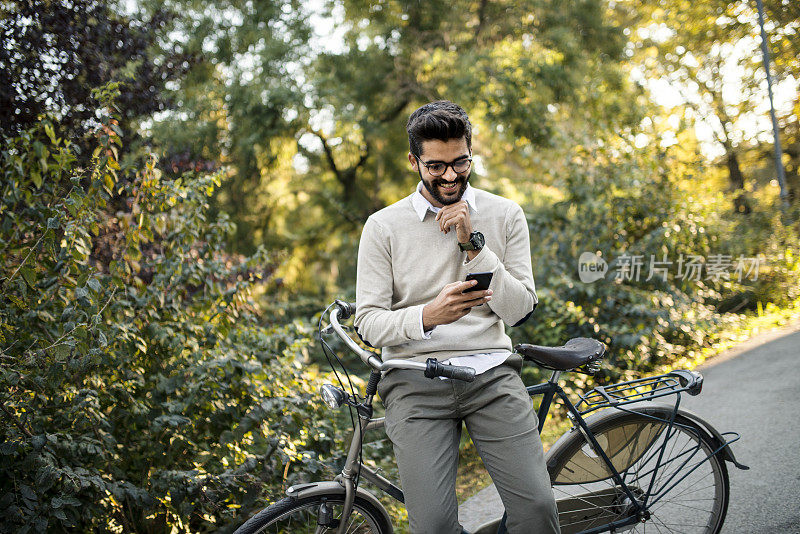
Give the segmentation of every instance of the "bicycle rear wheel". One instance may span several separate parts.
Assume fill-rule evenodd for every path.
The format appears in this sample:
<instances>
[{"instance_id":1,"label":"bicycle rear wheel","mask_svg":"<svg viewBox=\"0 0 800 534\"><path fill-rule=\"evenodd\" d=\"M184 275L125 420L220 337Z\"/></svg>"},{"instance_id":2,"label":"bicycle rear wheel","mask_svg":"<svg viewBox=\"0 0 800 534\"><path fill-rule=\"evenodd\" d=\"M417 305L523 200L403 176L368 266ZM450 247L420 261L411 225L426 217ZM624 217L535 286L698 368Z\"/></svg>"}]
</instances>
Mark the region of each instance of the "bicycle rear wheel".
<instances>
[{"instance_id":1,"label":"bicycle rear wheel","mask_svg":"<svg viewBox=\"0 0 800 534\"><path fill-rule=\"evenodd\" d=\"M254 516L236 530L235 534L295 534L336 532L342 512L343 498L339 493L335 495L321 495L302 499L287 497L271 505ZM349 534L389 534L392 530L381 513L370 503L357 496L345 532ZM331 521L326 520L329 508Z\"/></svg>"},{"instance_id":2,"label":"bicycle rear wheel","mask_svg":"<svg viewBox=\"0 0 800 534\"><path fill-rule=\"evenodd\" d=\"M644 521L617 529L632 532L673 532L705 534L715 534L720 531L727 511L729 495L729 480L726 466L720 454L714 454L718 446L700 426L679 414L672 429L666 422L641 414L615 411L598 415L588 420L590 429L637 501L646 501L647 514ZM556 444L548 454L548 466L558 506L562 534L576 533L635 517L635 509L629 497L612 478L612 472L579 432L575 431L566 439ZM668 419L672 409L659 410L648 406L646 413L660 419Z\"/></svg>"}]
</instances>

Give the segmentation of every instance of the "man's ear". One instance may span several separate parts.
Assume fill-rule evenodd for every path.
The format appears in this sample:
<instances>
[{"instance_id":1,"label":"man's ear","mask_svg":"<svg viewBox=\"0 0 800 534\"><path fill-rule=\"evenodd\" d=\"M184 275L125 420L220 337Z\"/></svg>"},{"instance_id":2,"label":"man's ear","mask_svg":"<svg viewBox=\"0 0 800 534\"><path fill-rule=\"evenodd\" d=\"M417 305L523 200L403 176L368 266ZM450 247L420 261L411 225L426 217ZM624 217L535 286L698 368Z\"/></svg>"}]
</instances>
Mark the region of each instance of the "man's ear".
<instances>
[{"instance_id":1,"label":"man's ear","mask_svg":"<svg viewBox=\"0 0 800 534\"><path fill-rule=\"evenodd\" d=\"M408 154L408 158L412 168L414 171L418 171L418 163L416 158L410 151Z\"/></svg>"}]
</instances>

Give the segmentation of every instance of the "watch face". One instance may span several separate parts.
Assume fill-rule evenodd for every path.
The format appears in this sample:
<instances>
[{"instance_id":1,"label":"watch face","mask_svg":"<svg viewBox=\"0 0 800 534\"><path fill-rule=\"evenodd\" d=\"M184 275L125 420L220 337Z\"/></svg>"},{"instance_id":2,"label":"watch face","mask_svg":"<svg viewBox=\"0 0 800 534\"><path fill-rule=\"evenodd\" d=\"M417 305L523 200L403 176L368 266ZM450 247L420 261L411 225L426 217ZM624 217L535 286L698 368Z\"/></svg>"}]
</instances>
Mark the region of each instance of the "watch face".
<instances>
[{"instance_id":1,"label":"watch face","mask_svg":"<svg viewBox=\"0 0 800 534\"><path fill-rule=\"evenodd\" d=\"M476 249L484 248L483 247L485 243L485 239L482 233L478 232L473 232L470 238L470 242L474 247Z\"/></svg>"}]
</instances>

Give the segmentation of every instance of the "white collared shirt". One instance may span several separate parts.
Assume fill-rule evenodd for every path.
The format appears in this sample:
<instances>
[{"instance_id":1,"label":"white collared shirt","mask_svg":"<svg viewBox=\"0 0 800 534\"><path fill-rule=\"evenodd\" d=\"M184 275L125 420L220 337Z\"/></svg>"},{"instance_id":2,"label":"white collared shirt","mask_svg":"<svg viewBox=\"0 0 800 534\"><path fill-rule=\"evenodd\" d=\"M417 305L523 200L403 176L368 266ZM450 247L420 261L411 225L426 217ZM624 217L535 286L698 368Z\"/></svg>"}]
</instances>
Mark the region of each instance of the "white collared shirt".
<instances>
[{"instance_id":1,"label":"white collared shirt","mask_svg":"<svg viewBox=\"0 0 800 534\"><path fill-rule=\"evenodd\" d=\"M482 373L503 363L511 353L506 351L504 352L482 353L451 358L441 363L471 367L475 369L476 375ZM442 209L432 205L421 193L423 184L420 180L411 199L414 209L419 217L420 221L424 221L426 213L430 211L436 214ZM469 182L461 199L466 201L471 211L478 212L474 191ZM422 312L420 308L419 324L424 339L430 339L435 328L428 331L424 331Z\"/></svg>"}]
</instances>

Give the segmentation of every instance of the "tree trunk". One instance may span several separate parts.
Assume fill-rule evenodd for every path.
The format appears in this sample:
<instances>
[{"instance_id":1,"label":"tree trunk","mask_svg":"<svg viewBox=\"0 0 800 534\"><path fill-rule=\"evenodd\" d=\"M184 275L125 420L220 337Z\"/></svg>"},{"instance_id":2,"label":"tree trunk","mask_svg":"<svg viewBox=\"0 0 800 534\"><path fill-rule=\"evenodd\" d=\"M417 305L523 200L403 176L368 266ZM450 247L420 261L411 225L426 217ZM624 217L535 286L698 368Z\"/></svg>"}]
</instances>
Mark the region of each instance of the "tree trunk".
<instances>
[{"instance_id":1,"label":"tree trunk","mask_svg":"<svg viewBox=\"0 0 800 534\"><path fill-rule=\"evenodd\" d=\"M788 201L791 203L795 203L800 197L800 176L796 167L793 172L787 172L785 176L786 178L786 182Z\"/></svg>"},{"instance_id":2,"label":"tree trunk","mask_svg":"<svg viewBox=\"0 0 800 534\"><path fill-rule=\"evenodd\" d=\"M744 189L744 177L741 171L736 153L733 151L728 151L726 163L729 173L729 177L730 189L733 193L734 197L734 208L737 213L748 214L751 212L750 202Z\"/></svg>"}]
</instances>

